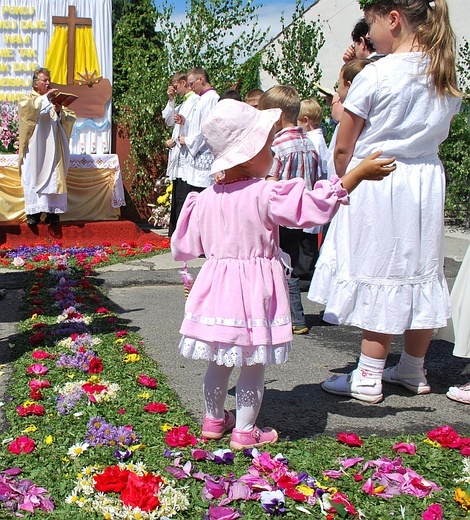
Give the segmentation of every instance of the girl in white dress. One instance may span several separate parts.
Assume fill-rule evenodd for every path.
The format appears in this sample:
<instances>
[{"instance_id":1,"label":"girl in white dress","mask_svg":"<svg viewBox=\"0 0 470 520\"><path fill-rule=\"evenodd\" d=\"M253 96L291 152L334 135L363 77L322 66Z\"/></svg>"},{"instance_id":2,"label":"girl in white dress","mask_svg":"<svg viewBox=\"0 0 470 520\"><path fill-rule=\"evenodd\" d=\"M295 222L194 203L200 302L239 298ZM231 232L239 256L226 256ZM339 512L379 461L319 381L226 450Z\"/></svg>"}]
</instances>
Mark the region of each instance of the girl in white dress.
<instances>
[{"instance_id":1,"label":"girl in white dress","mask_svg":"<svg viewBox=\"0 0 470 520\"><path fill-rule=\"evenodd\" d=\"M382 381L402 385L417 395L431 392L424 370L424 360L434 329L445 325L450 314L448 290L443 272L443 209L445 190L444 170L437 154L439 146L447 137L451 119L459 111L461 95L456 85L454 46L455 38L450 25L446 0L435 0L432 4L426 0L359 0L370 27L370 37L378 52L387 56L367 66L357 76L348 92L334 153L336 173L341 176L374 150L382 149L385 156L396 156L397 170L382 183L363 183L351 196L351 206L341 208L331 224L314 275L308 297L326 305L324 320L336 324L354 325L363 329L362 351L357 368L349 375L334 376L323 383L322 388L329 393L347 396L371 403L383 400ZM398 366L383 370L394 334L403 334L405 338L405 347Z\"/></svg>"},{"instance_id":2,"label":"girl in white dress","mask_svg":"<svg viewBox=\"0 0 470 520\"><path fill-rule=\"evenodd\" d=\"M445 328L438 331L435 339L442 339L454 343L453 354L458 357L465 358L470 358L470 323L469 319L470 313L470 246L467 251L453 286L450 298L452 313L452 317ZM470 382L458 387L454 386L450 387L446 395L451 399L466 404L470 404Z\"/></svg>"}]
</instances>

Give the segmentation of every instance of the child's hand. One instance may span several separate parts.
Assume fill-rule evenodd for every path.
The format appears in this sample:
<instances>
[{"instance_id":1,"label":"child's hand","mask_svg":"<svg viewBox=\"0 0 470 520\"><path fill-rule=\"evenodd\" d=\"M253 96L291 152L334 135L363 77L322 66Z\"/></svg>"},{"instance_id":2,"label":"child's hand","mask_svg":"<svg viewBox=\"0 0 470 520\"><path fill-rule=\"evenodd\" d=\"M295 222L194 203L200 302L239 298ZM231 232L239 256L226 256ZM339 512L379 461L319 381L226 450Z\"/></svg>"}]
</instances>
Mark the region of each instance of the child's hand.
<instances>
[{"instance_id":1,"label":"child's hand","mask_svg":"<svg viewBox=\"0 0 470 520\"><path fill-rule=\"evenodd\" d=\"M381 180L396 169L395 157L378 159L382 154L382 150L380 150L370 155L361 161L357 167L360 180Z\"/></svg>"},{"instance_id":2,"label":"child's hand","mask_svg":"<svg viewBox=\"0 0 470 520\"><path fill-rule=\"evenodd\" d=\"M380 150L363 159L358 165L343 176L341 180L344 188L350 193L364 180L381 180L395 170L396 166L394 163L396 157L380 159L379 158L383 151Z\"/></svg>"}]
</instances>

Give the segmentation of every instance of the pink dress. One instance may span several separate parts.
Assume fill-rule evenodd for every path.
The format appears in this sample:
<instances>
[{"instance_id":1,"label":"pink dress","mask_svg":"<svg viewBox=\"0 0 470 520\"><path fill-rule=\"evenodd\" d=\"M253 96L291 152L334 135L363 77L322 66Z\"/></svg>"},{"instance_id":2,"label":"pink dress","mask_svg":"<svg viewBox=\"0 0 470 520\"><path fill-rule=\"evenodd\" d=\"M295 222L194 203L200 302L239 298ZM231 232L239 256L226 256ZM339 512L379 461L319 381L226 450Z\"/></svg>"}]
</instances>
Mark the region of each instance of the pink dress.
<instances>
[{"instance_id":1,"label":"pink dress","mask_svg":"<svg viewBox=\"0 0 470 520\"><path fill-rule=\"evenodd\" d=\"M348 195L337 176L328 181L318 181L313 190L306 190L303 179L281 181L247 180L225 185L214 185L200 193L192 192L187 197L171 241L172 254L175 260L184 261L196 258L204 254L207 259L195 281L186 303L184 319L180 331L183 336L180 346L181 355L194 359L204 359L229 366L260 363L267 364L285 362L293 338L285 268L280 256L278 225L302 228L328 223L341 204L348 204Z\"/></svg>"}]
</instances>

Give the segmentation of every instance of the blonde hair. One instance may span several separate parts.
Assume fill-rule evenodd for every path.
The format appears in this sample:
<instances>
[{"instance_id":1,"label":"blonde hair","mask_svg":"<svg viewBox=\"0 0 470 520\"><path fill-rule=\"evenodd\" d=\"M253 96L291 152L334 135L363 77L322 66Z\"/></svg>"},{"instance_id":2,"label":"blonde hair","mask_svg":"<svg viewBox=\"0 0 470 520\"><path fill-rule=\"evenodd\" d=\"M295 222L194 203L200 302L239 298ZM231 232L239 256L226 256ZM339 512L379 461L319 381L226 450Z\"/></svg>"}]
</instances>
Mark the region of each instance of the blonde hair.
<instances>
[{"instance_id":1,"label":"blonde hair","mask_svg":"<svg viewBox=\"0 0 470 520\"><path fill-rule=\"evenodd\" d=\"M341 69L341 72L344 83L350 82L351 83L358 73L362 71L365 66L371 63L371 60L366 58L364 59L354 59L344 64Z\"/></svg>"},{"instance_id":2,"label":"blonde hair","mask_svg":"<svg viewBox=\"0 0 470 520\"><path fill-rule=\"evenodd\" d=\"M250 104L249 102L260 98L260 97L264 92L264 91L258 88L250 90L246 93L245 100L246 103Z\"/></svg>"},{"instance_id":3,"label":"blonde hair","mask_svg":"<svg viewBox=\"0 0 470 520\"><path fill-rule=\"evenodd\" d=\"M415 36L415 40L418 45L422 46L430 58L430 63L426 73L439 95L449 94L455 97L460 97L461 93L457 86L455 55L456 45L456 39L450 23L448 5L446 0L434 0L434 6L429 5L431 0L381 0L365 8L365 13L371 12L375 14L385 15L394 10L399 11L408 23Z\"/></svg>"},{"instance_id":4,"label":"blonde hair","mask_svg":"<svg viewBox=\"0 0 470 520\"><path fill-rule=\"evenodd\" d=\"M322 109L320 105L317 100L313 99L306 99L301 101L300 110L299 114L298 119L302 119L306 117L311 120L311 124L316 126L320 125L323 118Z\"/></svg>"},{"instance_id":5,"label":"blonde hair","mask_svg":"<svg viewBox=\"0 0 470 520\"><path fill-rule=\"evenodd\" d=\"M263 110L273 108L280 108L282 111L282 115L290 122L296 125L300 109L300 98L295 88L290 85L278 85L271 88L264 93L259 100L258 109Z\"/></svg>"}]
</instances>

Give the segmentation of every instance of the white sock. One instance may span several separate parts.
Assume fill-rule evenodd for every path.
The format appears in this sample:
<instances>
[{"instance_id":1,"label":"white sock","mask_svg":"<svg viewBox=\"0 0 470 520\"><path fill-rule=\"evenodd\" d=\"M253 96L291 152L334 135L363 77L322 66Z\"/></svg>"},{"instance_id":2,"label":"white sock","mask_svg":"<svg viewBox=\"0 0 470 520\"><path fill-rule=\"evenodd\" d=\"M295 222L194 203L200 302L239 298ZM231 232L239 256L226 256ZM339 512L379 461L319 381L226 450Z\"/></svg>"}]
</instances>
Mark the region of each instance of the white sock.
<instances>
[{"instance_id":1,"label":"white sock","mask_svg":"<svg viewBox=\"0 0 470 520\"><path fill-rule=\"evenodd\" d=\"M385 364L386 360L384 359L378 359L369 357L363 354L361 354L359 359L357 368L355 372L358 379L381 379Z\"/></svg>"},{"instance_id":2,"label":"white sock","mask_svg":"<svg viewBox=\"0 0 470 520\"><path fill-rule=\"evenodd\" d=\"M251 366L242 365L236 388L236 406L237 410L236 417L236 428L245 431L251 431L255 425L256 420L261 406L264 392L264 383L265 365L260 364L256 364Z\"/></svg>"},{"instance_id":3,"label":"white sock","mask_svg":"<svg viewBox=\"0 0 470 520\"><path fill-rule=\"evenodd\" d=\"M360 386L360 393L368 395L377 395L382 393L382 375L386 359L378 359L369 357L361 353L357 367L353 372L352 379L356 384Z\"/></svg>"},{"instance_id":4,"label":"white sock","mask_svg":"<svg viewBox=\"0 0 470 520\"><path fill-rule=\"evenodd\" d=\"M424 364L424 357L416 357L409 354L402 350L400 360L397 366L397 372L404 375L403 376L406 380L406 376L412 375L413 376L422 377L425 381Z\"/></svg>"}]
</instances>

